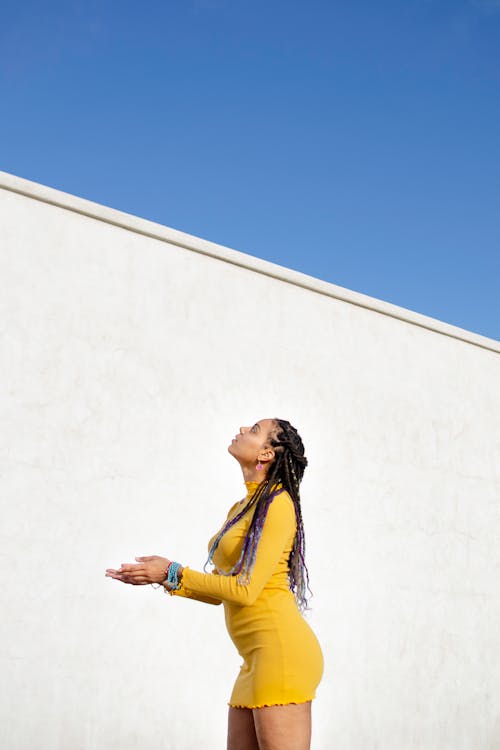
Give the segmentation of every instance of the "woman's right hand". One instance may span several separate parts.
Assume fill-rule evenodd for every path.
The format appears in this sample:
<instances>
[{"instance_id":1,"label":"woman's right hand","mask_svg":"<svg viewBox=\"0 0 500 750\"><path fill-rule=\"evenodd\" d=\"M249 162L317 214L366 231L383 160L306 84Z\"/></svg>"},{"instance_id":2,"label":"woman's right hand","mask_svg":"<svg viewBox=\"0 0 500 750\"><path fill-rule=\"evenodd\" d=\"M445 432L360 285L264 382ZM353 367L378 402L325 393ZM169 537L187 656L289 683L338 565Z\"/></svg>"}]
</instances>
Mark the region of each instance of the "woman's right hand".
<instances>
[{"instance_id":1,"label":"woman's right hand","mask_svg":"<svg viewBox=\"0 0 500 750\"><path fill-rule=\"evenodd\" d=\"M147 585L153 583L163 583L166 578L165 570L170 562L168 558L157 556L135 557L138 562L137 564L122 564L119 569L106 569L105 576L113 578L120 581L134 585Z\"/></svg>"}]
</instances>

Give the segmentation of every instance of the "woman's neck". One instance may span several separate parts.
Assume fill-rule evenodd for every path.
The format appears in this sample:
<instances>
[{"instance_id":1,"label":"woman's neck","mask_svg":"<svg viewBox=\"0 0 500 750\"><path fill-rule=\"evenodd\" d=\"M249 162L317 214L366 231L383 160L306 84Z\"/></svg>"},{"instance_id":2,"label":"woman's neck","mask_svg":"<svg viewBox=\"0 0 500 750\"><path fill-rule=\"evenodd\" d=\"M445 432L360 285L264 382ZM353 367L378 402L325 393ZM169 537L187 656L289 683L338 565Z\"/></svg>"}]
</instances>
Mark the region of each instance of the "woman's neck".
<instances>
[{"instance_id":1,"label":"woman's neck","mask_svg":"<svg viewBox=\"0 0 500 750\"><path fill-rule=\"evenodd\" d=\"M266 477L266 472L262 470L258 470L254 468L242 467L243 476L244 482L254 482L261 483L265 481Z\"/></svg>"}]
</instances>

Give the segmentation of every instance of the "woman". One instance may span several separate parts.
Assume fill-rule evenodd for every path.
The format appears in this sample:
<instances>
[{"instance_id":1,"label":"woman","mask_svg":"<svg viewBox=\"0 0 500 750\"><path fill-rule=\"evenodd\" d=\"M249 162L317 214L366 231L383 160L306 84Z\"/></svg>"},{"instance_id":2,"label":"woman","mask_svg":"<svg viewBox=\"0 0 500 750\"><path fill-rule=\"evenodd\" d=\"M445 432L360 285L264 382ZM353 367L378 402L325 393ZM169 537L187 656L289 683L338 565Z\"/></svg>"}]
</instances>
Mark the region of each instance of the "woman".
<instances>
[{"instance_id":1,"label":"woman","mask_svg":"<svg viewBox=\"0 0 500 750\"><path fill-rule=\"evenodd\" d=\"M222 527L210 540L208 562L213 563L215 569L210 573L199 572L159 556L137 557L138 564L123 564L119 570L107 569L106 575L126 583L137 585L161 583L171 595L183 596L214 604L223 602L228 632L244 661L233 689L229 704L227 750L309 750L311 737L311 703L323 672L323 659L319 642L300 612L307 607L306 591L308 576L304 558L305 542L300 503L299 487L307 462L302 441L296 430L287 420L263 419L249 427L242 427L227 449L240 463L247 492L246 497L232 506Z\"/></svg>"}]
</instances>

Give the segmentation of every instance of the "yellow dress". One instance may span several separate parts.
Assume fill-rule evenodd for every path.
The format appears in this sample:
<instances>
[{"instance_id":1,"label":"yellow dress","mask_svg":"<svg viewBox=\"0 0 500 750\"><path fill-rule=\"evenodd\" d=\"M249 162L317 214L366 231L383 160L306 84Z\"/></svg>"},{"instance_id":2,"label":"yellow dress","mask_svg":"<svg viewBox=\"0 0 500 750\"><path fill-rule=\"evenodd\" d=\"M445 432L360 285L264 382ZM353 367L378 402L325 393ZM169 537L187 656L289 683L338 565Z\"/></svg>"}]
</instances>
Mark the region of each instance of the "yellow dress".
<instances>
[{"instance_id":1,"label":"yellow dress","mask_svg":"<svg viewBox=\"0 0 500 750\"><path fill-rule=\"evenodd\" d=\"M268 510L249 583L245 585L238 583L236 575L226 576L218 574L217 569L228 572L239 558L243 541L253 515L254 507L224 534L214 554L213 560L216 568L212 573L203 573L184 566L181 588L169 593L213 604L223 603L227 630L243 661L229 701L230 706L248 708L306 702L312 700L323 673L323 656L319 642L298 608L295 598L289 587L288 562L296 531L296 522L294 505L288 492L283 491L273 498ZM258 482L246 482L247 497L230 508L226 520L238 513L258 486ZM209 550L216 535L208 544Z\"/></svg>"}]
</instances>

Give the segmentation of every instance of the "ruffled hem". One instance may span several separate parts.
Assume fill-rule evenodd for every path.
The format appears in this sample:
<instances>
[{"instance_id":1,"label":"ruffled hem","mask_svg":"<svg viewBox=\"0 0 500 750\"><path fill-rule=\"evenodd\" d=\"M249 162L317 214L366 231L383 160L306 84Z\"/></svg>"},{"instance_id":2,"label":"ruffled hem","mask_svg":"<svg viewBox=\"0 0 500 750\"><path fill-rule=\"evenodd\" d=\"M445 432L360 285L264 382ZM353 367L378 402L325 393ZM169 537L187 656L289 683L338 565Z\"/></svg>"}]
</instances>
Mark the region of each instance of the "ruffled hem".
<instances>
[{"instance_id":1,"label":"ruffled hem","mask_svg":"<svg viewBox=\"0 0 500 750\"><path fill-rule=\"evenodd\" d=\"M316 696L312 696L314 697L303 700L297 701L288 701L284 703L282 702L264 703L252 705L245 705L228 702L228 707L239 708L243 708L250 709L276 706L295 705L306 703L312 701Z\"/></svg>"}]
</instances>

